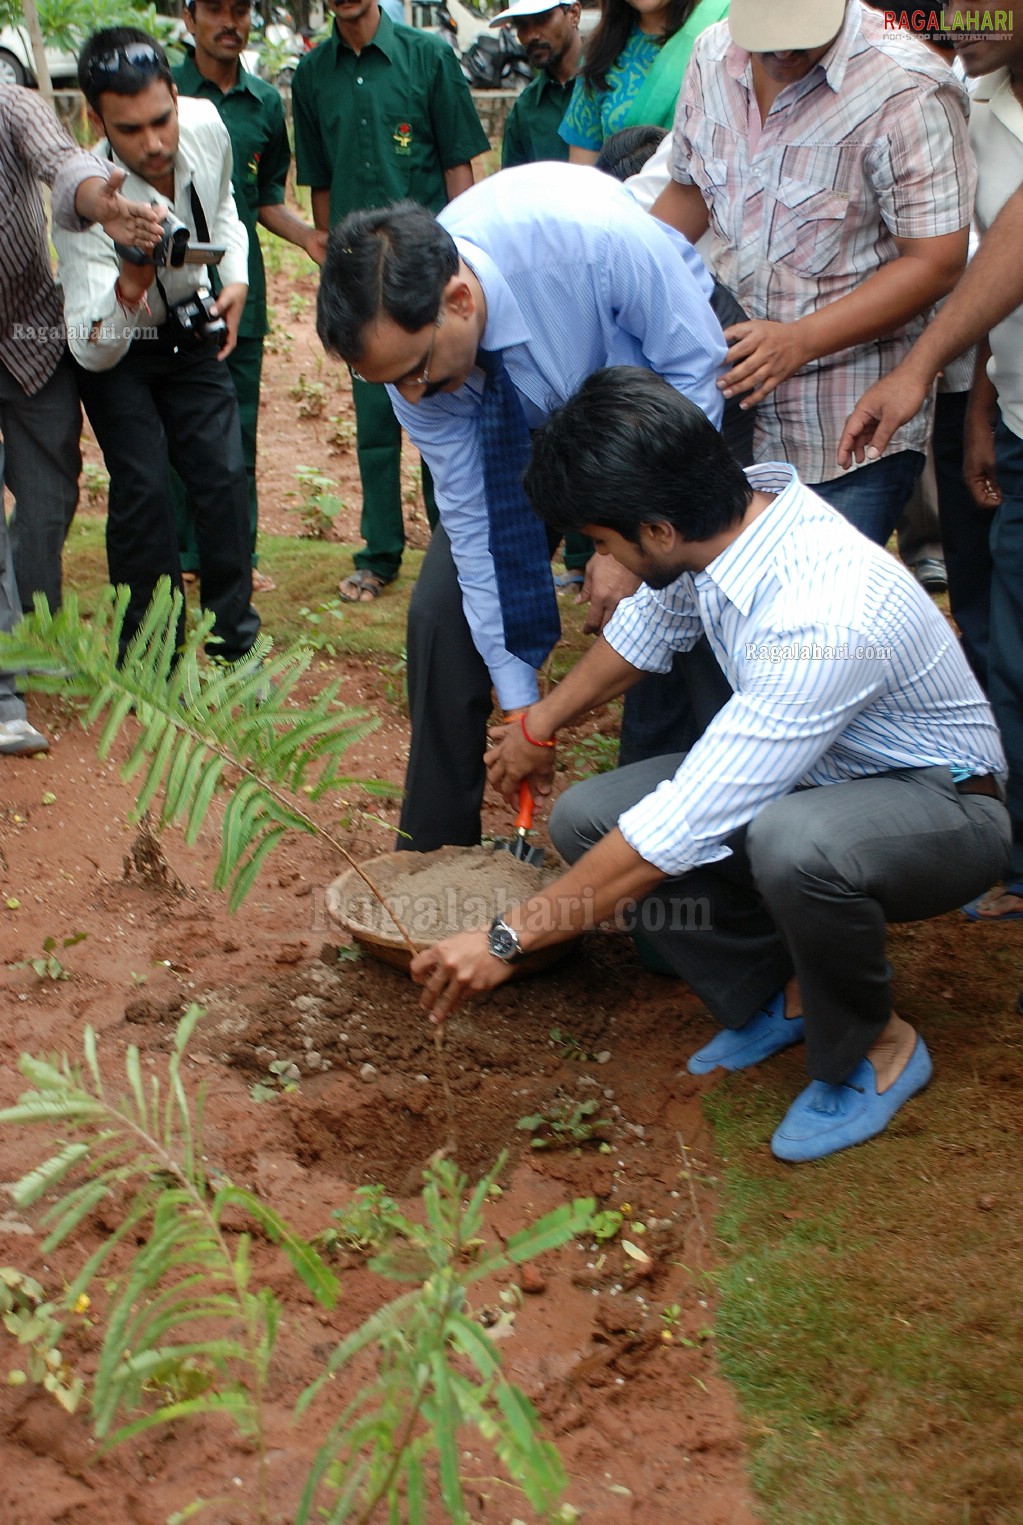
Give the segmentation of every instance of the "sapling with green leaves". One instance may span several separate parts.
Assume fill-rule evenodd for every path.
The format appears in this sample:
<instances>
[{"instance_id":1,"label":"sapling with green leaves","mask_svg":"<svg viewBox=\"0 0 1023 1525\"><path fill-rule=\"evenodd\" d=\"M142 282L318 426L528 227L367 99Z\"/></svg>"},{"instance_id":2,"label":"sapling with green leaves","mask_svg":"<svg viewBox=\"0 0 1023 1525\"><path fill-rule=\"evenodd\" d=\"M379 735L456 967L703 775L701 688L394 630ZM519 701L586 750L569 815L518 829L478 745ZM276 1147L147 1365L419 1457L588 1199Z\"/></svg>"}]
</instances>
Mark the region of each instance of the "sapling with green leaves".
<instances>
[{"instance_id":1,"label":"sapling with green leaves","mask_svg":"<svg viewBox=\"0 0 1023 1525\"><path fill-rule=\"evenodd\" d=\"M128 599L127 589L105 588L91 617L81 614L76 594L69 593L61 610L53 614L39 596L33 613L8 634L0 634L0 668L25 671L24 686L83 700L86 728L103 719L97 750L104 759L122 734L134 731L130 753L120 772L125 781L140 780L132 815L137 822L153 810L158 828L180 823L189 846L196 841L217 801L223 802L220 858L213 886L227 891L229 907L236 910L252 888L265 859L289 831L322 836L347 862L354 860L309 811L326 794L359 788L377 798L394 794L393 785L348 775L340 770L345 753L377 727L378 719L339 704L337 682L298 705L295 692L314 658L301 644L277 655L263 636L244 660L229 666L210 661L203 656L214 618L207 612L189 629L182 647L175 645L182 597L162 578L135 638L119 662L118 645Z\"/></svg>"},{"instance_id":2,"label":"sapling with green leaves","mask_svg":"<svg viewBox=\"0 0 1023 1525\"><path fill-rule=\"evenodd\" d=\"M341 1288L315 1248L262 1200L208 1164L203 1132L204 1092L190 1100L181 1073L187 1044L203 1012L193 1005L178 1026L164 1079L143 1072L140 1051L129 1045L125 1057L126 1092L113 1094L101 1070L95 1033L86 1027L83 1065L23 1055L19 1067L33 1087L0 1114L0 1127L43 1125L49 1155L11 1188L23 1213L45 1201L43 1254L53 1256L107 1198L117 1203L117 1225L73 1274L60 1298L50 1299L10 1269L0 1280L7 1289L7 1326L36 1356L32 1372L67 1407L78 1406L82 1386L60 1352L67 1321L87 1307L102 1335L98 1365L86 1393L94 1429L107 1450L157 1425L212 1414L226 1415L254 1442L257 1460L256 1521L269 1520L266 1391L283 1308L275 1292L260 1283L251 1251L254 1231L278 1246L320 1304L332 1308ZM388 1519L426 1525L429 1498L439 1496L450 1521L467 1522L461 1459L468 1431L473 1431L541 1517L550 1519L567 1482L555 1449L542 1438L533 1406L504 1376L497 1349L473 1317L468 1291L480 1279L510 1269L585 1232L594 1211L592 1198L566 1204L495 1246L487 1240L483 1214L504 1159L472 1190L453 1162L438 1156L424 1170L423 1223L403 1219L403 1233L369 1264L385 1279L416 1284L343 1338L295 1407L306 1431L314 1414L325 1434L299 1498L289 1501L287 1519L367 1524L382 1509ZM373 1374L359 1382L346 1369L362 1352L373 1353ZM203 1500L181 1512L182 1520L221 1501ZM238 1232L239 1214L251 1225Z\"/></svg>"}]
</instances>

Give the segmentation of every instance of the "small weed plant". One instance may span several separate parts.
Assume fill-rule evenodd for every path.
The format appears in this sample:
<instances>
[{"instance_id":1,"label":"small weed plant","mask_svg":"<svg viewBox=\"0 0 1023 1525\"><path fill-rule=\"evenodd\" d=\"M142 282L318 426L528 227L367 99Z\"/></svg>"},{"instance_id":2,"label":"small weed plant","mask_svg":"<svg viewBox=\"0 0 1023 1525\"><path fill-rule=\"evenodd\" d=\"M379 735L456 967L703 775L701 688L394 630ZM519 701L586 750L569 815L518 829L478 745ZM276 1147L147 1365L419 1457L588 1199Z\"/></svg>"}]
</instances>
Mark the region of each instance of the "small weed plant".
<instances>
[{"instance_id":1,"label":"small weed plant","mask_svg":"<svg viewBox=\"0 0 1023 1525\"><path fill-rule=\"evenodd\" d=\"M322 655L333 657L340 655L340 648L335 638L338 626L345 617L340 598L334 597L321 603L314 608L304 605L299 608L298 615L303 622L302 645Z\"/></svg>"},{"instance_id":2,"label":"small weed plant","mask_svg":"<svg viewBox=\"0 0 1023 1525\"><path fill-rule=\"evenodd\" d=\"M560 1028L554 1026L550 1031L550 1039L552 1044L559 1052L562 1058L568 1060L576 1062L595 1062L596 1055L587 1050L584 1044L568 1032L562 1032Z\"/></svg>"},{"instance_id":3,"label":"small weed plant","mask_svg":"<svg viewBox=\"0 0 1023 1525\"><path fill-rule=\"evenodd\" d=\"M328 420L330 431L327 437L327 443L332 452L341 454L349 452L356 444L356 426L354 421L339 415L333 415Z\"/></svg>"},{"instance_id":4,"label":"small weed plant","mask_svg":"<svg viewBox=\"0 0 1023 1525\"><path fill-rule=\"evenodd\" d=\"M301 465L295 469L300 491L295 495L302 528L300 532L302 538L321 540L328 539L333 532L335 519L343 506L342 499L337 495L334 481L313 467Z\"/></svg>"},{"instance_id":5,"label":"small weed plant","mask_svg":"<svg viewBox=\"0 0 1023 1525\"><path fill-rule=\"evenodd\" d=\"M281 1094L290 1094L299 1091L301 1076L300 1068L291 1060L275 1060L270 1062L267 1073L263 1078L250 1086L250 1094L253 1100L259 1102L271 1100Z\"/></svg>"},{"instance_id":6,"label":"small weed plant","mask_svg":"<svg viewBox=\"0 0 1023 1525\"><path fill-rule=\"evenodd\" d=\"M289 391L289 395L297 404L297 414L300 419L317 419L323 416L326 405L326 389L323 382L309 381L304 373L300 373L297 383ZM299 298L304 303L305 299Z\"/></svg>"},{"instance_id":7,"label":"small weed plant","mask_svg":"<svg viewBox=\"0 0 1023 1525\"><path fill-rule=\"evenodd\" d=\"M84 1314L90 1304L87 1296L80 1297L75 1308L59 1307L48 1300L41 1283L12 1267L0 1267L0 1322L21 1348L20 1364L8 1368L6 1379L9 1386L20 1386L29 1381L41 1386L69 1413L76 1412L84 1392L84 1379L72 1371L60 1348L66 1321L72 1312Z\"/></svg>"},{"instance_id":8,"label":"small weed plant","mask_svg":"<svg viewBox=\"0 0 1023 1525\"><path fill-rule=\"evenodd\" d=\"M595 732L572 741L568 750L567 761L575 778L580 781L593 776L615 770L617 765L619 742L616 734L607 735L600 732Z\"/></svg>"},{"instance_id":9,"label":"small weed plant","mask_svg":"<svg viewBox=\"0 0 1023 1525\"><path fill-rule=\"evenodd\" d=\"M103 467L93 462L88 462L82 467L82 487L89 509L98 511L106 507L110 481L109 474Z\"/></svg>"},{"instance_id":10,"label":"small weed plant","mask_svg":"<svg viewBox=\"0 0 1023 1525\"><path fill-rule=\"evenodd\" d=\"M365 1255L379 1251L399 1236L412 1245L420 1237L416 1228L401 1212L397 1204L382 1185L369 1185L356 1189L350 1204L346 1208L336 1210L332 1215L335 1224L320 1235L319 1242L327 1252L343 1248Z\"/></svg>"},{"instance_id":11,"label":"small weed plant","mask_svg":"<svg viewBox=\"0 0 1023 1525\"><path fill-rule=\"evenodd\" d=\"M86 1027L83 1065L23 1055L19 1066L32 1087L0 1115L0 1127L42 1125L49 1155L12 1187L15 1204L24 1212L45 1201L43 1256L52 1256L105 1200L113 1199L117 1224L75 1274L61 1298L49 1301L42 1286L11 1268L0 1273L0 1318L29 1359L12 1369L46 1387L68 1409L86 1400L97 1437L108 1450L155 1426L213 1414L228 1415L255 1446L257 1475L254 1520L269 1520L266 1393L283 1310L275 1292L259 1282L251 1251L254 1232L277 1246L321 1306L334 1306L341 1286L319 1253L259 1198L209 1167L203 1133L204 1096L187 1097L181 1063L202 1010L194 1005L178 1025L165 1077L144 1073L138 1048L126 1049L126 1092L114 1096L101 1071L95 1033ZM593 1212L592 1198L568 1203L496 1246L488 1241L482 1215L503 1160L473 1190L451 1161L436 1157L424 1171L423 1223L407 1221L384 1194L364 1195L338 1216L339 1238L379 1250L370 1267L387 1280L416 1283L341 1340L295 1407L304 1428L319 1421L323 1439L289 1520L367 1523L381 1509L389 1519L425 1525L430 1500L439 1499L451 1521L468 1522L461 1463L467 1430L474 1430L539 1516L551 1519L567 1481L556 1452L542 1437L530 1402L504 1377L497 1349L472 1313L468 1289L482 1278L523 1263L585 1231ZM103 1336L92 1381L73 1373L61 1352L67 1323L90 1307ZM333 1385L333 1379L363 1353L374 1353L373 1372L360 1384ZM180 1519L223 1504L225 1500L193 1500ZM348 1404L337 1414L337 1393L348 1391Z\"/></svg>"},{"instance_id":12,"label":"small weed plant","mask_svg":"<svg viewBox=\"0 0 1023 1525\"><path fill-rule=\"evenodd\" d=\"M8 966L14 968L31 968L41 981L66 981L72 978L72 972L64 966L58 954L58 948L62 951L74 946L85 940L89 934L83 932L77 932L59 940L54 935L47 935L42 944L42 953L38 957L16 961Z\"/></svg>"},{"instance_id":13,"label":"small weed plant","mask_svg":"<svg viewBox=\"0 0 1023 1525\"><path fill-rule=\"evenodd\" d=\"M531 1134L530 1145L537 1150L560 1147L577 1147L590 1142L600 1143L605 1150L609 1147L604 1141L612 1126L611 1120L595 1117L599 1104L595 1097L579 1102L568 1096L559 1096L546 1111L521 1117L516 1124L516 1128Z\"/></svg>"}]
</instances>

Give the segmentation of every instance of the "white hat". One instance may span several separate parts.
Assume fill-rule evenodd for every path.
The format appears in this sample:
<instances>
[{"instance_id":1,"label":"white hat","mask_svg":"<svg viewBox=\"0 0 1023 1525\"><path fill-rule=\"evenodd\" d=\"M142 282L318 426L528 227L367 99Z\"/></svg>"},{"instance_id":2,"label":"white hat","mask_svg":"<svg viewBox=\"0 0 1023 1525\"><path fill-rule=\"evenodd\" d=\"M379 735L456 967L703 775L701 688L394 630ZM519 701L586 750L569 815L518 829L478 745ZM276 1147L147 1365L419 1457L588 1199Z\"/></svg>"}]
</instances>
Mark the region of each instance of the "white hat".
<instances>
[{"instance_id":1,"label":"white hat","mask_svg":"<svg viewBox=\"0 0 1023 1525\"><path fill-rule=\"evenodd\" d=\"M830 43L841 30L846 10L846 0L731 0L727 20L732 39L739 46L750 53L814 49Z\"/></svg>"},{"instance_id":2,"label":"white hat","mask_svg":"<svg viewBox=\"0 0 1023 1525\"><path fill-rule=\"evenodd\" d=\"M493 28L509 21L545 13L561 5L567 8L574 0L512 0L512 3L489 22L489 27Z\"/></svg>"}]
</instances>

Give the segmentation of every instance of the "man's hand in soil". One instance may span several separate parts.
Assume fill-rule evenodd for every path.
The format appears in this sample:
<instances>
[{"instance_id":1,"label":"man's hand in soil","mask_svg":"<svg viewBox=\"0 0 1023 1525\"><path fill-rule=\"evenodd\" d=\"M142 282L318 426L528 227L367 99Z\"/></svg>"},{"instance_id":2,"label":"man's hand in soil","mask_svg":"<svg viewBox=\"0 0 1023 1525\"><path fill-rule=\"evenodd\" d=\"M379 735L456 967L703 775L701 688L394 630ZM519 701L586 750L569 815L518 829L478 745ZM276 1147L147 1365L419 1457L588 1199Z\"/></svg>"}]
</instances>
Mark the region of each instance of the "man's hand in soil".
<instances>
[{"instance_id":1,"label":"man's hand in soil","mask_svg":"<svg viewBox=\"0 0 1023 1525\"><path fill-rule=\"evenodd\" d=\"M490 953L486 931L475 931L458 934L417 955L412 961L410 972L414 982L424 987L421 1005L434 1023L440 1023L469 996L484 993L505 982L511 976L512 967Z\"/></svg>"},{"instance_id":2,"label":"man's hand in soil","mask_svg":"<svg viewBox=\"0 0 1023 1525\"><path fill-rule=\"evenodd\" d=\"M664 880L665 873L640 857L615 827L557 880L506 913L502 919L516 935L523 955L575 938L598 923L635 904ZM425 988L421 1004L434 1022L441 1022L470 995L487 992L508 980L514 967L490 953L487 931L471 931L451 937L418 955L411 964L412 979Z\"/></svg>"},{"instance_id":3,"label":"man's hand in soil","mask_svg":"<svg viewBox=\"0 0 1023 1525\"><path fill-rule=\"evenodd\" d=\"M490 785L507 800L517 805L519 785L523 779L527 779L535 799L551 794L555 763L555 750L551 746L531 744L526 737L526 731L538 741L552 740L544 731L534 732L530 723L530 710L508 714L492 739L492 746L484 755Z\"/></svg>"}]
</instances>

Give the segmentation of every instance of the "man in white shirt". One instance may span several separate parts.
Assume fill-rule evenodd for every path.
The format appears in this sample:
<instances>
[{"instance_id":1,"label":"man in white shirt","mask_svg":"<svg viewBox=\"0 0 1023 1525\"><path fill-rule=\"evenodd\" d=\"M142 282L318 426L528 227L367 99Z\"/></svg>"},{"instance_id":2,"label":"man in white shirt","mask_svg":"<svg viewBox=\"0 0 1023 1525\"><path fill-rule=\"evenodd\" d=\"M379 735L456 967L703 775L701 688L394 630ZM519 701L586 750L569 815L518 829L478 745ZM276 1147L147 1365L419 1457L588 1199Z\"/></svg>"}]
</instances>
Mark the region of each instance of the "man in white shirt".
<instances>
[{"instance_id":1,"label":"man in white shirt","mask_svg":"<svg viewBox=\"0 0 1023 1525\"><path fill-rule=\"evenodd\" d=\"M734 692L689 753L638 763L576 786L560 798L551 820L551 837L573 867L554 884L481 932L461 934L420 955L411 966L433 1019L443 1019L467 994L501 984L518 958L623 911L667 965L704 999L722 1030L688 1061L692 1073L744 1068L804 1039L810 1082L771 1139L776 1156L793 1162L827 1155L874 1136L931 1076L924 1040L892 1010L885 924L940 915L999 878L1011 840L1003 795L1004 759L992 713L947 623L909 572L802 485L791 467L771 462L742 472L702 413L654 375L619 367L597 373L535 436L525 489L550 528L581 530L644 581L637 595L623 602L592 649L551 693L530 707L488 756L491 781L509 798L526 777L536 793L550 792L556 730L669 662L704 632Z\"/></svg>"},{"instance_id":2,"label":"man in white shirt","mask_svg":"<svg viewBox=\"0 0 1023 1525\"><path fill-rule=\"evenodd\" d=\"M178 98L163 50L145 31L114 27L92 35L80 54L79 79L95 127L107 134L95 152L127 171L126 193L165 206L195 239L222 247L222 289L214 304L209 298L205 265L156 266L126 259L99 228L77 237L55 232L69 341L82 398L110 474L107 544L110 581L131 587L122 638L122 650L138 628L159 578L165 575L181 588L181 571L171 497L171 463L188 487L195 510L202 602L215 616L216 655L231 662L250 650L260 626L252 605L246 474L235 390L224 360L233 347L247 292L247 236L232 199L230 137L210 102Z\"/></svg>"}]
</instances>

